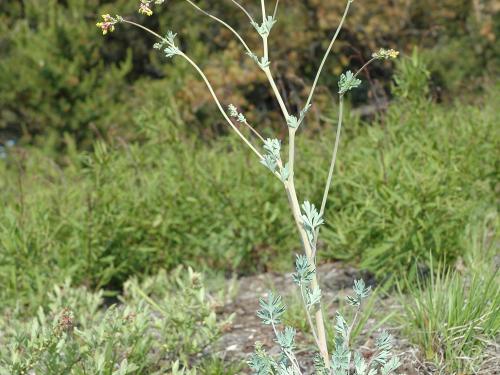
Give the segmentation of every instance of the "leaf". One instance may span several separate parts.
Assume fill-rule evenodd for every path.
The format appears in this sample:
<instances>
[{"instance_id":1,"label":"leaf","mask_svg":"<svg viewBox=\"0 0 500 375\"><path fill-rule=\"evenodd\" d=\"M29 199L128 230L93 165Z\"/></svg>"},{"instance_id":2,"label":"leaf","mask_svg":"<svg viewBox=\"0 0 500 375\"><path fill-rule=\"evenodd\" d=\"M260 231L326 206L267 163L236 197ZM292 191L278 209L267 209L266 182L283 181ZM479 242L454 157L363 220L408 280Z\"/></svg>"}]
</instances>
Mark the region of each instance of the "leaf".
<instances>
[{"instance_id":1,"label":"leaf","mask_svg":"<svg viewBox=\"0 0 500 375\"><path fill-rule=\"evenodd\" d=\"M252 370L253 370L256 375L267 375L272 374L272 369L278 365L275 362L265 351L262 347L261 343L256 342L255 346L255 350L250 359L247 363Z\"/></svg>"},{"instance_id":2,"label":"leaf","mask_svg":"<svg viewBox=\"0 0 500 375\"><path fill-rule=\"evenodd\" d=\"M361 303L363 299L368 297L370 293L371 289L371 287L366 287L364 282L365 281L361 279L359 280L355 280L353 290L355 294L355 297L349 296L346 297L346 300L350 305L355 306L360 306Z\"/></svg>"},{"instance_id":3,"label":"leaf","mask_svg":"<svg viewBox=\"0 0 500 375\"><path fill-rule=\"evenodd\" d=\"M276 169L277 165L277 163L274 157L270 155L264 155L260 162L262 164L265 166L274 173Z\"/></svg>"},{"instance_id":4,"label":"leaf","mask_svg":"<svg viewBox=\"0 0 500 375\"><path fill-rule=\"evenodd\" d=\"M329 373L328 369L327 369L322 356L318 353L315 353L314 358L313 356L313 361L315 369L315 374L318 375L328 375Z\"/></svg>"},{"instance_id":5,"label":"leaf","mask_svg":"<svg viewBox=\"0 0 500 375\"><path fill-rule=\"evenodd\" d=\"M344 343L348 341L349 335L349 329L347 323L343 317L338 311L336 314L336 319L335 330L340 337L342 338L342 342Z\"/></svg>"},{"instance_id":6,"label":"leaf","mask_svg":"<svg viewBox=\"0 0 500 375\"><path fill-rule=\"evenodd\" d=\"M349 367L350 362L351 354L348 348L344 346L340 346L335 349L332 356L332 363L331 365L334 375L347 375Z\"/></svg>"},{"instance_id":7,"label":"leaf","mask_svg":"<svg viewBox=\"0 0 500 375\"><path fill-rule=\"evenodd\" d=\"M280 332L277 333L277 342L281 347L282 348L289 351L293 350L295 347L295 341L296 330L293 328L289 326L285 327L284 331Z\"/></svg>"},{"instance_id":8,"label":"leaf","mask_svg":"<svg viewBox=\"0 0 500 375\"><path fill-rule=\"evenodd\" d=\"M362 355L360 353L356 352L354 356L354 363L356 374L357 375L366 375L368 370L368 366Z\"/></svg>"},{"instance_id":9,"label":"leaf","mask_svg":"<svg viewBox=\"0 0 500 375\"><path fill-rule=\"evenodd\" d=\"M398 357L394 357L382 367L381 371L382 375L389 375L395 371L401 364L399 359Z\"/></svg>"},{"instance_id":10,"label":"leaf","mask_svg":"<svg viewBox=\"0 0 500 375\"><path fill-rule=\"evenodd\" d=\"M289 165L287 162L284 167L281 168L279 174L280 174L280 178L282 182L286 182L288 179L290 175L290 172Z\"/></svg>"},{"instance_id":11,"label":"leaf","mask_svg":"<svg viewBox=\"0 0 500 375\"><path fill-rule=\"evenodd\" d=\"M306 291L307 295L307 306L309 309L313 306L319 303L320 303L322 295L321 292L321 288L317 287L311 290L307 289Z\"/></svg>"},{"instance_id":12,"label":"leaf","mask_svg":"<svg viewBox=\"0 0 500 375\"><path fill-rule=\"evenodd\" d=\"M260 298L259 301L261 308L257 313L257 315L262 321L264 325L279 324L281 321L281 317L285 311L286 308L282 302L282 298L278 295L275 295L269 290L267 300L263 298Z\"/></svg>"},{"instance_id":13,"label":"leaf","mask_svg":"<svg viewBox=\"0 0 500 375\"><path fill-rule=\"evenodd\" d=\"M344 94L354 88L356 88L361 84L361 80L357 79L351 71L350 70L341 75L338 85L339 87L339 94Z\"/></svg>"},{"instance_id":14,"label":"leaf","mask_svg":"<svg viewBox=\"0 0 500 375\"><path fill-rule=\"evenodd\" d=\"M252 25L256 30L262 37L266 37L269 35L272 28L277 21L271 16L268 16L262 23L261 25L255 22L251 22Z\"/></svg>"},{"instance_id":15,"label":"leaf","mask_svg":"<svg viewBox=\"0 0 500 375\"><path fill-rule=\"evenodd\" d=\"M290 128L294 128L294 129L298 128L299 124L299 121L296 116L291 115L289 116L288 116L286 120L287 120L287 124Z\"/></svg>"},{"instance_id":16,"label":"leaf","mask_svg":"<svg viewBox=\"0 0 500 375\"><path fill-rule=\"evenodd\" d=\"M311 245L315 236L315 232L316 228L323 224L324 221L314 205L307 201L305 201L302 205L303 214L302 215L304 229L306 230Z\"/></svg>"},{"instance_id":17,"label":"leaf","mask_svg":"<svg viewBox=\"0 0 500 375\"><path fill-rule=\"evenodd\" d=\"M292 280L299 286L308 284L312 281L315 270L314 266L310 262L306 255L297 255L295 265L296 263L296 272L292 276Z\"/></svg>"},{"instance_id":18,"label":"leaf","mask_svg":"<svg viewBox=\"0 0 500 375\"><path fill-rule=\"evenodd\" d=\"M236 117L240 114L239 113L237 109L233 104L229 104L228 107L228 112L231 117Z\"/></svg>"},{"instance_id":19,"label":"leaf","mask_svg":"<svg viewBox=\"0 0 500 375\"><path fill-rule=\"evenodd\" d=\"M384 350L388 351L392 350L393 344L393 337L386 331L382 331L381 335L376 339L376 345L379 350Z\"/></svg>"},{"instance_id":20,"label":"leaf","mask_svg":"<svg viewBox=\"0 0 500 375\"><path fill-rule=\"evenodd\" d=\"M264 149L277 159L281 158L280 157L281 142L277 139L273 139L267 138L264 142Z\"/></svg>"},{"instance_id":21,"label":"leaf","mask_svg":"<svg viewBox=\"0 0 500 375\"><path fill-rule=\"evenodd\" d=\"M180 50L175 46L170 46L164 49L164 50L166 57L171 58L176 55L180 54Z\"/></svg>"}]
</instances>

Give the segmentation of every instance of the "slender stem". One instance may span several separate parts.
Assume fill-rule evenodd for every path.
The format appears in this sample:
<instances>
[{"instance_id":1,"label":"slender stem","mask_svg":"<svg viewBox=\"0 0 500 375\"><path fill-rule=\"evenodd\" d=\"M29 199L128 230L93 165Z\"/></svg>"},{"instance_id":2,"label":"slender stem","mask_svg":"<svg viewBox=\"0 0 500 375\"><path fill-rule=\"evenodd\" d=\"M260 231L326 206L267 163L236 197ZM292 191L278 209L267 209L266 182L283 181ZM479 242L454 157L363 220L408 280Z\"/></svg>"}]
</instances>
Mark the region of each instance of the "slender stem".
<instances>
[{"instance_id":1,"label":"slender stem","mask_svg":"<svg viewBox=\"0 0 500 375\"><path fill-rule=\"evenodd\" d=\"M264 72L270 84L274 94L278 102L282 112L285 119L285 120L289 117L289 113L286 107L285 103L272 75L271 71L268 66L267 68L263 69Z\"/></svg>"},{"instance_id":2,"label":"slender stem","mask_svg":"<svg viewBox=\"0 0 500 375\"><path fill-rule=\"evenodd\" d=\"M263 157L259 151L252 145L238 129L233 123L226 113L220 102L217 97L207 77L195 62L182 52L181 51L181 56L183 56L199 73L206 84L219 110L223 116L232 128L237 134L247 145L259 158L259 159L263 159Z\"/></svg>"},{"instance_id":3,"label":"slender stem","mask_svg":"<svg viewBox=\"0 0 500 375\"><path fill-rule=\"evenodd\" d=\"M323 215L326 207L327 199L332 182L333 178L333 174L336 162L337 154L339 146L342 125L343 119L343 94L341 94L339 98L339 109L338 122L334 147L332 152L332 156L328 175L324 190L320 211L320 215ZM363 70L374 61L378 58L373 57L364 64L354 75L356 78L360 73ZM316 250L316 246L319 234L320 226L316 230L314 242L314 250Z\"/></svg>"},{"instance_id":4,"label":"slender stem","mask_svg":"<svg viewBox=\"0 0 500 375\"><path fill-rule=\"evenodd\" d=\"M289 128L289 141L288 158L289 156L288 162L290 170L290 179L293 179L294 175L295 155L295 139L296 129L294 128Z\"/></svg>"},{"instance_id":5,"label":"slender stem","mask_svg":"<svg viewBox=\"0 0 500 375\"><path fill-rule=\"evenodd\" d=\"M348 347L350 342L351 336L351 334L357 320L359 314L361 310L361 302L359 306L358 306L356 311L352 322L350 326L349 326L347 338L348 342L347 341L347 345Z\"/></svg>"},{"instance_id":6,"label":"slender stem","mask_svg":"<svg viewBox=\"0 0 500 375\"><path fill-rule=\"evenodd\" d=\"M273 19L276 19L276 17L278 9L279 4L279 0L276 0L276 2L273 14Z\"/></svg>"},{"instance_id":7,"label":"slender stem","mask_svg":"<svg viewBox=\"0 0 500 375\"><path fill-rule=\"evenodd\" d=\"M285 183L285 187L292 212L306 256L313 262L311 245L309 242L307 234L303 226L300 208L295 189L293 178L293 169L290 167L290 176L287 182ZM327 367L329 367L329 363L330 363L326 338L326 334L321 304L315 314L317 333L319 343L318 348ZM315 273L311 282L312 288L318 288L318 283L317 274ZM290 129L294 131L290 133L291 138L294 138L295 134L294 129Z\"/></svg>"},{"instance_id":8,"label":"slender stem","mask_svg":"<svg viewBox=\"0 0 500 375\"><path fill-rule=\"evenodd\" d=\"M249 19L251 23L255 23L254 19L252 17L248 11L240 4L235 0L231 0L232 2L244 12Z\"/></svg>"},{"instance_id":9,"label":"slender stem","mask_svg":"<svg viewBox=\"0 0 500 375\"><path fill-rule=\"evenodd\" d=\"M295 367L296 370L298 374L302 375L302 373L299 366L297 362L293 357L287 350L282 350L290 361L293 367ZM276 338L278 338L278 333L275 324L271 320L271 324Z\"/></svg>"},{"instance_id":10,"label":"slender stem","mask_svg":"<svg viewBox=\"0 0 500 375\"><path fill-rule=\"evenodd\" d=\"M214 91L208 79L198 65L185 54L181 50L180 55L190 63L201 76L204 81L216 104L219 110L225 119L231 127L236 133L251 150L261 159L263 158L261 154L245 137L238 129L233 123L226 113ZM140 28L157 37L163 41L167 40L155 32L141 25L123 18L123 22L133 25Z\"/></svg>"},{"instance_id":11,"label":"slender stem","mask_svg":"<svg viewBox=\"0 0 500 375\"><path fill-rule=\"evenodd\" d=\"M149 33L162 40L163 42L166 39L157 33L146 27L145 27L142 25L126 19L123 19L123 22L126 23L130 24L136 27L140 28Z\"/></svg>"},{"instance_id":12,"label":"slender stem","mask_svg":"<svg viewBox=\"0 0 500 375\"><path fill-rule=\"evenodd\" d=\"M247 121L244 121L244 123L254 134L255 135L263 142L265 142L264 138L259 134L255 128L250 125Z\"/></svg>"},{"instance_id":13,"label":"slender stem","mask_svg":"<svg viewBox=\"0 0 500 375\"><path fill-rule=\"evenodd\" d=\"M228 24L224 21L217 17L207 12L194 3L190 0L184 0L186 1L199 11L221 24L231 31L240 41L248 53L250 54L252 53L250 49L244 40L238 32Z\"/></svg>"},{"instance_id":14,"label":"slender stem","mask_svg":"<svg viewBox=\"0 0 500 375\"><path fill-rule=\"evenodd\" d=\"M353 0L348 0L341 20L332 39L328 48L324 56L317 72L309 95L305 107L306 107L310 104L316 88L319 78L321 74L326 61L338 36L341 29L345 20L351 4Z\"/></svg>"},{"instance_id":15,"label":"slender stem","mask_svg":"<svg viewBox=\"0 0 500 375\"><path fill-rule=\"evenodd\" d=\"M268 43L268 35L264 35L262 36L263 44L264 56L267 61L269 56ZM262 17L263 23L266 21L266 15L265 4L265 0L261 0Z\"/></svg>"},{"instance_id":16,"label":"slender stem","mask_svg":"<svg viewBox=\"0 0 500 375\"><path fill-rule=\"evenodd\" d=\"M377 60L377 57L373 57L365 63L354 75L354 78L356 78L361 72L363 70L374 61Z\"/></svg>"},{"instance_id":17,"label":"slender stem","mask_svg":"<svg viewBox=\"0 0 500 375\"><path fill-rule=\"evenodd\" d=\"M339 105L338 122L334 147L332 152L332 156L330 164L329 171L327 179L324 190L320 211L320 215L323 215L326 205L326 203L330 187L332 182L334 169L335 167L338 149L339 147L343 118L343 95L340 95L339 100ZM318 237L319 227L316 233L316 238Z\"/></svg>"},{"instance_id":18,"label":"slender stem","mask_svg":"<svg viewBox=\"0 0 500 375\"><path fill-rule=\"evenodd\" d=\"M267 61L269 58L268 38L267 36L266 36L264 37L263 38L263 44L264 56Z\"/></svg>"},{"instance_id":19,"label":"slender stem","mask_svg":"<svg viewBox=\"0 0 500 375\"><path fill-rule=\"evenodd\" d=\"M263 70L270 84L274 94L278 102L284 117L286 121L289 117L289 113L287 109L282 96L276 84L270 69L271 68L267 67L262 69ZM268 35L263 35L262 38L263 42L263 46L264 56L267 61L269 58ZM262 16L264 22L265 22L266 16L265 5L265 1L261 0Z\"/></svg>"},{"instance_id":20,"label":"slender stem","mask_svg":"<svg viewBox=\"0 0 500 375\"><path fill-rule=\"evenodd\" d=\"M337 124L337 133L335 136L335 144L333 147L332 158L330 162L330 167L328 171L328 176L326 180L325 188L323 192L323 199L321 202L321 207L319 213L322 217L325 212L326 202L328 196L329 191L330 193L330 187L332 183L333 176L333 172L335 168L335 163L337 160L337 153L339 149L340 140L340 136L342 129L342 121L344 109L344 95L340 95L339 100L339 116ZM315 257L316 255L316 246L318 242L319 230L321 228L317 227L314 239L314 243Z\"/></svg>"},{"instance_id":21,"label":"slender stem","mask_svg":"<svg viewBox=\"0 0 500 375\"><path fill-rule=\"evenodd\" d=\"M306 312L306 314L308 321L310 327L315 341L317 346L320 347L320 344L315 330L314 325L312 321L311 315L308 308L307 309L306 297L305 299L304 289L302 285L300 285L300 289L303 303L304 304L304 308Z\"/></svg>"}]
</instances>

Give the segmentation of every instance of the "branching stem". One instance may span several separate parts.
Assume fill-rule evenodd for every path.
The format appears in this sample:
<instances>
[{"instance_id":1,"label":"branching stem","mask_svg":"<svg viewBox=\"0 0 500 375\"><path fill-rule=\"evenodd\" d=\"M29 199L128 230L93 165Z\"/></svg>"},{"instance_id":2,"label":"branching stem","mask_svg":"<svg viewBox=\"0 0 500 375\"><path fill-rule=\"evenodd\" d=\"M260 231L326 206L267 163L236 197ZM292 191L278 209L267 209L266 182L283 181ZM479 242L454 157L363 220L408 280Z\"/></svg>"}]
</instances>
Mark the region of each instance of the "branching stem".
<instances>
[{"instance_id":1,"label":"branching stem","mask_svg":"<svg viewBox=\"0 0 500 375\"><path fill-rule=\"evenodd\" d=\"M328 175L323 194L322 202L320 210L320 215L323 217L326 206L328 196L330 188L332 183L334 170L340 141L341 131L343 119L343 93L339 97L339 110L336 135L334 147L332 152L332 156L329 169ZM365 63L354 75L354 78L358 76L362 70L363 70L368 66L374 61L378 58L373 57ZM315 232L314 247L316 251L317 241L319 234L320 227L318 227Z\"/></svg>"},{"instance_id":2,"label":"branching stem","mask_svg":"<svg viewBox=\"0 0 500 375\"><path fill-rule=\"evenodd\" d=\"M285 187L296 226L306 255L311 262L313 262L313 255L312 248L302 222L300 206L296 193L293 177L293 170L290 166L290 174L289 178L285 184ZM330 362L329 358L323 314L321 304L315 314L316 328L318 339L318 348L325 363L328 368ZM290 129L290 144L289 157L294 154L294 147L295 129ZM318 288L318 283L317 274L315 273L311 282L312 289ZM293 156L288 160L293 162Z\"/></svg>"},{"instance_id":3,"label":"branching stem","mask_svg":"<svg viewBox=\"0 0 500 375\"><path fill-rule=\"evenodd\" d=\"M240 4L235 0L231 0L232 2L244 12L249 19L251 23L255 23L254 19L253 18L247 10Z\"/></svg>"},{"instance_id":4,"label":"branching stem","mask_svg":"<svg viewBox=\"0 0 500 375\"><path fill-rule=\"evenodd\" d=\"M204 73L198 65L184 53L181 50L179 54L181 56L189 62L201 76L213 98L219 110L223 116L230 126L243 141L259 158L260 160L264 157L239 130L228 116L225 111L220 102L210 82ZM129 20L123 19L123 23L127 23L140 28L155 36L161 40L166 42L167 40L155 32L141 25Z\"/></svg>"},{"instance_id":5,"label":"branching stem","mask_svg":"<svg viewBox=\"0 0 500 375\"><path fill-rule=\"evenodd\" d=\"M308 309L303 285L300 285L300 289L303 303L306 313L309 325L315 341L317 346L320 347L319 339L318 339L314 325L312 321L311 315L309 309Z\"/></svg>"},{"instance_id":6,"label":"branching stem","mask_svg":"<svg viewBox=\"0 0 500 375\"><path fill-rule=\"evenodd\" d=\"M217 17L207 12L201 8L196 4L190 0L184 0L187 2L200 12L211 18L221 24L228 29L237 37L244 47L247 52L247 53L251 54L252 53L250 49L247 44L239 33L232 27L224 21Z\"/></svg>"},{"instance_id":7,"label":"branching stem","mask_svg":"<svg viewBox=\"0 0 500 375\"><path fill-rule=\"evenodd\" d=\"M332 152L332 156L330 165L327 179L324 190L320 211L320 215L323 216L329 191L333 177L333 174L336 162L337 154L339 146L343 119L343 104L344 102L343 95L340 95L339 100L339 105L338 122L334 147ZM318 233L316 233L316 238L318 237Z\"/></svg>"},{"instance_id":8,"label":"branching stem","mask_svg":"<svg viewBox=\"0 0 500 375\"><path fill-rule=\"evenodd\" d=\"M297 129L289 127L288 165L290 174L284 185L297 229L307 258L315 265L316 245L319 229L316 232L314 239L310 242L303 224L301 211L294 183L295 157L295 138ZM330 361L328 351L325 328L321 304L315 314L315 327L310 313L308 309L303 287L301 285L301 293L309 324L314 338L325 364L329 368ZM262 160L263 156L238 129L226 113L206 76L199 66L188 56L180 50L178 54L191 64L196 71L200 74L221 113L230 126L249 148ZM324 214L327 199L332 180L339 146L343 115L343 93L339 99L339 112L335 143L333 148L331 161L320 210L320 215ZM353 0L348 0L340 22L333 36L320 64L304 108L310 105L326 62L343 25ZM269 66L262 68L268 80L286 122L290 116L282 96L275 82ZM184 0L197 10L224 26L234 34L242 44L248 54L253 55L250 49L239 33L235 29L219 18L203 10L191 0ZM263 53L265 62L269 60L268 34L261 34L263 43ZM302 374L294 354L284 350L285 354L298 374ZM147 28L132 21L125 20L123 21L140 28L165 41L163 37ZM236 0L231 0L236 6L242 10L253 24L256 24L249 12ZM263 142L264 138L245 120L244 124ZM265 0L261 0L262 21L266 22L266 9ZM313 289L319 286L316 272L310 282ZM276 0L273 15L275 19L278 10L279 0ZM372 58L357 72L356 76L376 58ZM351 332L357 317L357 312L349 331ZM272 325L275 335L279 336L274 323ZM279 159L280 168L283 164ZM279 173L273 173L279 177Z\"/></svg>"},{"instance_id":9,"label":"branching stem","mask_svg":"<svg viewBox=\"0 0 500 375\"><path fill-rule=\"evenodd\" d=\"M293 354L288 352L287 350L283 349L283 351L287 357L290 361L292 365L297 373L297 374L302 375L302 373L295 357ZM278 333L275 325L273 321L271 321L271 324L276 338L278 338Z\"/></svg>"},{"instance_id":10,"label":"branching stem","mask_svg":"<svg viewBox=\"0 0 500 375\"><path fill-rule=\"evenodd\" d=\"M273 19L276 19L278 8L279 4L279 0L276 0L275 6L273 14Z\"/></svg>"},{"instance_id":11,"label":"branching stem","mask_svg":"<svg viewBox=\"0 0 500 375\"><path fill-rule=\"evenodd\" d=\"M265 142L264 138L258 133L256 129L249 124L248 121L245 120L244 123L250 130L253 134L257 136L263 143Z\"/></svg>"},{"instance_id":12,"label":"branching stem","mask_svg":"<svg viewBox=\"0 0 500 375\"><path fill-rule=\"evenodd\" d=\"M329 46L326 51L321 63L316 74L311 90L306 103L305 107L307 107L311 102L321 74L327 59L339 34L348 13L351 4L353 0L348 0L341 20L331 41Z\"/></svg>"}]
</instances>

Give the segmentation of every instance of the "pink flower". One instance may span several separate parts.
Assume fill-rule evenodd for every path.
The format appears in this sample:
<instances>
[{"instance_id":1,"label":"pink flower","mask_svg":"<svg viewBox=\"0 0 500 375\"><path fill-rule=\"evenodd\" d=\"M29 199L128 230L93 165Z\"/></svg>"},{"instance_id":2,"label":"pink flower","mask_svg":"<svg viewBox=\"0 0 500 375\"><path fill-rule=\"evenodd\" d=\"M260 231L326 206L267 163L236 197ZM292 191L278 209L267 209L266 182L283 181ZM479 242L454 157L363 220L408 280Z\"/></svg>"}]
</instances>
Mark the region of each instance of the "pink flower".
<instances>
[{"instance_id":1,"label":"pink flower","mask_svg":"<svg viewBox=\"0 0 500 375\"><path fill-rule=\"evenodd\" d=\"M103 16L102 14L103 22L99 22L95 25L100 28L102 29L103 35L105 35L109 32L113 32L115 30L115 26L114 25L119 21L108 14L104 14Z\"/></svg>"},{"instance_id":2,"label":"pink flower","mask_svg":"<svg viewBox=\"0 0 500 375\"><path fill-rule=\"evenodd\" d=\"M153 12L150 7L150 3L148 2L142 2L139 9L139 13L144 14L148 16L150 16L154 13Z\"/></svg>"}]
</instances>

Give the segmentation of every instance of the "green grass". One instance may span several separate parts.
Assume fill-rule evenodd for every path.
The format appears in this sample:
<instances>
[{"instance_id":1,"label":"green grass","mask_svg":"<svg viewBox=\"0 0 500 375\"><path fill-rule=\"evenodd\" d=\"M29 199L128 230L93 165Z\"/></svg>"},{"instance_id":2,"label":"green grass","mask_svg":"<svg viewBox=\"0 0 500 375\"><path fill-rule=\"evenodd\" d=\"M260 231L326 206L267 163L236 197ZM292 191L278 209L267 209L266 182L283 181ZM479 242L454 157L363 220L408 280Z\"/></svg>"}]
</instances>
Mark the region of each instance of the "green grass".
<instances>
[{"instance_id":1,"label":"green grass","mask_svg":"<svg viewBox=\"0 0 500 375\"><path fill-rule=\"evenodd\" d=\"M400 317L403 330L409 339L421 347L425 359L434 363L447 373L475 373L496 354L491 350L500 331L500 295L498 270L494 260L496 241L498 241L498 233L490 232L486 235L491 238L480 247L471 247L469 260L462 264L459 270L444 270L440 267L431 268L430 278L407 283L408 294L400 297L404 311ZM479 238L482 242L485 233L481 231Z\"/></svg>"},{"instance_id":2,"label":"green grass","mask_svg":"<svg viewBox=\"0 0 500 375\"><path fill-rule=\"evenodd\" d=\"M134 120L142 135L142 143L117 142L111 146L97 141L92 152L84 153L71 152L63 158L54 159L45 150L19 147L10 150L7 159L0 161L0 179L2 214L0 218L0 277L2 305L38 306L44 299L46 286L72 277L73 283L118 290L131 275L153 274L160 268L172 269L181 263L223 272L253 273L267 269L282 270L291 267L294 254L300 251L283 190L270 174L230 136L208 143L189 135L190 130L173 118L171 107L161 110L145 107ZM449 108L428 102L394 104L380 124L367 125L352 116L348 117L320 244L320 260L342 259L359 264L384 279L415 272L417 264L429 265L429 256L449 264L465 253L468 245L462 234L469 222L495 205L495 184L498 174L495 163L499 137L498 116L495 105L498 88L487 95L480 108L459 103ZM298 140L297 181L300 200L320 201L334 128L328 125L321 139L307 132Z\"/></svg>"}]
</instances>

